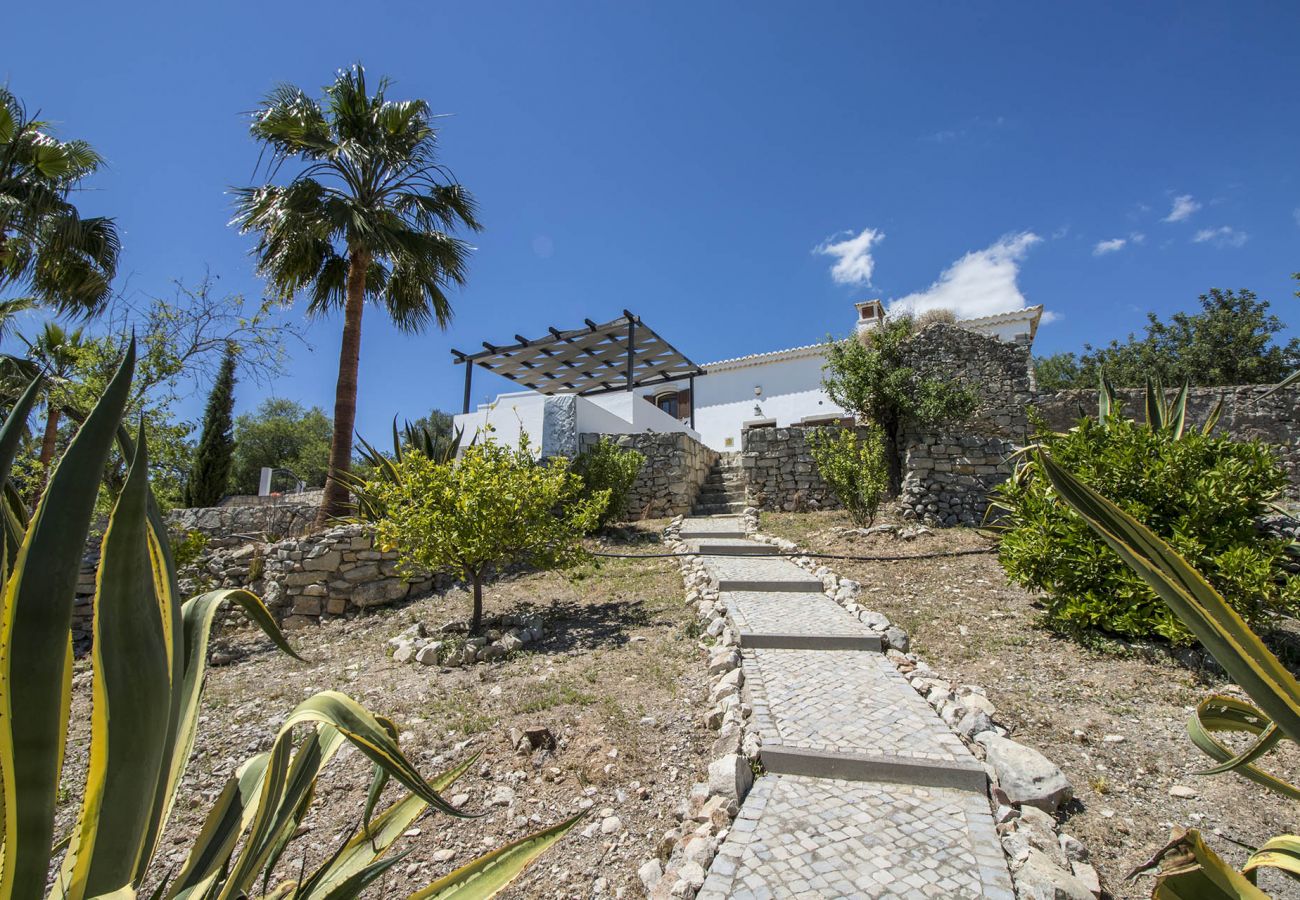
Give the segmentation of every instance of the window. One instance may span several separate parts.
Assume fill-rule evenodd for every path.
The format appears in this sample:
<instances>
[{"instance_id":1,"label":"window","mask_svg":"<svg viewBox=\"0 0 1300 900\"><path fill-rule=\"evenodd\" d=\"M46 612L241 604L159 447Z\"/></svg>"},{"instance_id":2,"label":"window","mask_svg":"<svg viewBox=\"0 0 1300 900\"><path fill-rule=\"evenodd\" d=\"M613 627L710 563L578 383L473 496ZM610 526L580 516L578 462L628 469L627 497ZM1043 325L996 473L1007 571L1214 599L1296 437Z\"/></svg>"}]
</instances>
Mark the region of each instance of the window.
<instances>
[{"instance_id":1,"label":"window","mask_svg":"<svg viewBox=\"0 0 1300 900\"><path fill-rule=\"evenodd\" d=\"M655 405L661 410L674 418L678 418L679 404L677 391L660 395L655 398Z\"/></svg>"}]
</instances>

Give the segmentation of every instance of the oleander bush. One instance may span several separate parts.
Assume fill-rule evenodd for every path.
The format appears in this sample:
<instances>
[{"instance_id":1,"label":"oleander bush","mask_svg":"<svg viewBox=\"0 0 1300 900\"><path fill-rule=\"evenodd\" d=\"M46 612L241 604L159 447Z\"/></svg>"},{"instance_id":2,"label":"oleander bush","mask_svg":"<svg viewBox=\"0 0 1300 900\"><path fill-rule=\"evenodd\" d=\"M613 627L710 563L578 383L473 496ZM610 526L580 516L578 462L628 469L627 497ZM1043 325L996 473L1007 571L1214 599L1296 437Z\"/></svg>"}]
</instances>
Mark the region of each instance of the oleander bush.
<instances>
[{"instance_id":1,"label":"oleander bush","mask_svg":"<svg viewBox=\"0 0 1300 900\"><path fill-rule=\"evenodd\" d=\"M297 704L276 732L271 748L248 759L227 778L179 867L157 857L174 849L162 840L196 741L211 624L223 604L237 603L281 650L296 657L262 600L244 590L219 590L181 601L168 534L148 481L149 453L142 431L134 441L120 426L134 370L135 342L57 464L30 518L8 475L43 379L35 378L0 427L0 572L0 776L3 788L3 829L0 833L0 897L15 900L103 898L173 900L263 897L302 900L351 900L402 858L387 852L423 814L433 809L453 822L466 815L441 797L474 759L428 781L401 752L395 726L338 691L321 691ZM93 609L92 700L88 760L76 823L66 835L55 831L68 735L72 668L70 630L79 566L113 442L117 442L128 469L104 532ZM350 835L319 867L276 877L277 865L303 826L324 767L348 743L373 765L371 791ZM412 895L411 900L491 897L577 821L571 818L468 863ZM389 780L406 789L391 805L378 806Z\"/></svg>"},{"instance_id":2,"label":"oleander bush","mask_svg":"<svg viewBox=\"0 0 1300 900\"><path fill-rule=\"evenodd\" d=\"M1207 578L1240 616L1257 628L1296 608L1300 587L1285 569L1288 542L1261 536L1255 524L1288 481L1265 444L1209 434L1213 421L1200 428L1185 427L1186 389L1172 405L1156 386L1148 391L1147 422L1140 424L1123 416L1110 387L1104 384L1098 418L1086 417L1067 433L1054 433L1037 423L1036 444L1088 486L1106 496L1169 543ZM996 490L992 506L1001 515L999 559L1011 582L1042 593L1050 626L1076 635L1092 629L1132 638L1159 638L1181 645L1194 637L1144 580L1118 559L1075 512L1058 502L1057 493L1043 474L1039 455L1025 454L1013 477Z\"/></svg>"},{"instance_id":3,"label":"oleander bush","mask_svg":"<svg viewBox=\"0 0 1300 900\"><path fill-rule=\"evenodd\" d=\"M645 462L645 456L635 449L622 448L613 440L606 436L601 436L597 443L579 455L574 462L573 469L582 479L588 490L595 492L608 491L609 500L597 523L597 527L602 527L616 520L625 513L630 492Z\"/></svg>"},{"instance_id":4,"label":"oleander bush","mask_svg":"<svg viewBox=\"0 0 1300 900\"><path fill-rule=\"evenodd\" d=\"M820 476L857 526L870 528L889 485L889 480L884 441L878 427L859 428L817 429L810 431L808 439L811 454Z\"/></svg>"}]
</instances>

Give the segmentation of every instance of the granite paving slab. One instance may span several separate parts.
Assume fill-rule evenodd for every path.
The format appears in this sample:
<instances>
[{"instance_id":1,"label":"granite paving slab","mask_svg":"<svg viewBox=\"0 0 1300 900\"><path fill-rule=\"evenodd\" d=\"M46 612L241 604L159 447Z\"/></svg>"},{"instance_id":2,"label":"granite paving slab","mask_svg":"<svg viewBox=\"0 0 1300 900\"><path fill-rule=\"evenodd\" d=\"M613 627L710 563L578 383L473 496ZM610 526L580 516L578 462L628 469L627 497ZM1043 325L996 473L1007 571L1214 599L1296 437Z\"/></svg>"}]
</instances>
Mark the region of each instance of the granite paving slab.
<instances>
[{"instance_id":1,"label":"granite paving slab","mask_svg":"<svg viewBox=\"0 0 1300 900\"><path fill-rule=\"evenodd\" d=\"M821 591L823 587L822 581L793 563L781 558L757 557L707 557L703 560L719 591Z\"/></svg>"},{"instance_id":2,"label":"granite paving slab","mask_svg":"<svg viewBox=\"0 0 1300 900\"><path fill-rule=\"evenodd\" d=\"M882 638L821 592L760 592L740 591L721 593L720 597L727 606L729 617L738 634L742 649L765 648L880 651Z\"/></svg>"},{"instance_id":3,"label":"granite paving slab","mask_svg":"<svg viewBox=\"0 0 1300 900\"><path fill-rule=\"evenodd\" d=\"M1012 885L984 796L952 789L863 781L854 782L787 775L767 775L756 782L710 868L698 900L758 900L762 898L988 898L992 900L1014 900Z\"/></svg>"},{"instance_id":4,"label":"granite paving slab","mask_svg":"<svg viewBox=\"0 0 1300 900\"><path fill-rule=\"evenodd\" d=\"M735 516L710 516L708 517L689 517L684 520L679 531L679 537L684 540L699 538L745 538L746 531L742 518Z\"/></svg>"},{"instance_id":5,"label":"granite paving slab","mask_svg":"<svg viewBox=\"0 0 1300 900\"><path fill-rule=\"evenodd\" d=\"M700 554L718 556L734 556L738 555L759 556L774 556L780 552L778 548L772 545L755 541L738 538L710 538L694 540L697 549Z\"/></svg>"},{"instance_id":6,"label":"granite paving slab","mask_svg":"<svg viewBox=\"0 0 1300 900\"><path fill-rule=\"evenodd\" d=\"M762 737L761 762L771 772L837 778L899 782L984 792L987 777L982 766L883 655L848 651L780 649L756 649L742 651L746 691L754 712L751 723Z\"/></svg>"}]
</instances>

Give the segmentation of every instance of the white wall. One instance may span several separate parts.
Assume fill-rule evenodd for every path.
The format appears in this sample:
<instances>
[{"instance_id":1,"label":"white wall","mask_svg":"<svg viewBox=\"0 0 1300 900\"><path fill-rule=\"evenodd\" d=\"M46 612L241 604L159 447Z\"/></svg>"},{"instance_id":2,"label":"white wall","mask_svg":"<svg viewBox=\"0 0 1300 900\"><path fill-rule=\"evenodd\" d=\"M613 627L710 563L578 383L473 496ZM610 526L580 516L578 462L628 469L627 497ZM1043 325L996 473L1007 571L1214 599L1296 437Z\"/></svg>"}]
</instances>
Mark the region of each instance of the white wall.
<instances>
[{"instance_id":1,"label":"white wall","mask_svg":"<svg viewBox=\"0 0 1300 900\"><path fill-rule=\"evenodd\" d=\"M817 355L711 372L695 379L696 427L706 445L721 452L741 450L741 436L746 422L774 419L778 428L798 424L806 419L842 415L843 409L831 401L821 385L824 356ZM762 387L761 395L755 396L755 386Z\"/></svg>"},{"instance_id":2,"label":"white wall","mask_svg":"<svg viewBox=\"0 0 1300 900\"><path fill-rule=\"evenodd\" d=\"M535 451L539 450L543 435L544 396L530 391L501 394L492 404L481 404L475 411L454 416L454 427L465 429L463 442L466 446L475 436L480 441L484 440L485 428L489 424L493 427L492 436L497 442L517 447L521 431L526 432Z\"/></svg>"},{"instance_id":3,"label":"white wall","mask_svg":"<svg viewBox=\"0 0 1300 900\"><path fill-rule=\"evenodd\" d=\"M576 397L576 411L577 433L622 434L646 432L684 432L699 440L700 436L686 424L666 414L641 396L626 392L614 392L590 397ZM544 432L546 396L530 391L499 395L493 403L480 405L476 411L454 416L455 427L464 429L466 445L477 434L481 441L487 425L491 424L493 440L517 447L521 431L528 434L534 452L540 451Z\"/></svg>"}]
</instances>

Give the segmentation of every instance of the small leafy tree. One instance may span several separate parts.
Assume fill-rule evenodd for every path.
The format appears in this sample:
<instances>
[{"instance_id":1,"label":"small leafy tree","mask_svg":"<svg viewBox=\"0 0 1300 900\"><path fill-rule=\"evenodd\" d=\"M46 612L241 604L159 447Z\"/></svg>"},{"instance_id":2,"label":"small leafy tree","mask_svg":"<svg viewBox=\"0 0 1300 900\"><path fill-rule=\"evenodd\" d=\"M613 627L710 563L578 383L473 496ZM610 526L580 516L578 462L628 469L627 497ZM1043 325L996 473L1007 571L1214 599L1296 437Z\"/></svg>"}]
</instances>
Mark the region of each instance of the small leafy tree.
<instances>
[{"instance_id":1,"label":"small leafy tree","mask_svg":"<svg viewBox=\"0 0 1300 900\"><path fill-rule=\"evenodd\" d=\"M1185 388L1176 404L1166 404L1155 387L1148 389L1147 422L1139 424L1121 415L1113 390L1106 384L1102 391L1098 418L1085 418L1071 431L1057 435L1039 423L1037 445L1082 481L1143 522L1199 569L1245 621L1258 624L1296 607L1300 585L1286 573L1287 543L1258 535L1254 523L1286 484L1286 477L1264 444L1210 435L1211 421L1198 428L1185 428ZM998 558L1011 581L1044 593L1049 624L1069 634L1094 628L1131 637L1155 637L1186 644L1193 635L1153 590L1100 542L1083 519L1061 504L1038 455L1026 456L1014 476L995 491L994 506L1004 514Z\"/></svg>"},{"instance_id":2,"label":"small leafy tree","mask_svg":"<svg viewBox=\"0 0 1300 900\"><path fill-rule=\"evenodd\" d=\"M188 507L212 507L224 497L228 489L234 449L233 424L234 389L237 351L234 345L230 343L206 405L201 436L192 471L186 485L185 502Z\"/></svg>"},{"instance_id":3,"label":"small leafy tree","mask_svg":"<svg viewBox=\"0 0 1300 900\"><path fill-rule=\"evenodd\" d=\"M629 494L645 462L644 455L633 449L619 447L615 441L603 435L595 445L579 455L574 464L574 470L581 478L588 489L597 492L606 491L609 495L609 500L597 523L597 527L603 527L616 519L625 512Z\"/></svg>"},{"instance_id":4,"label":"small leafy tree","mask_svg":"<svg viewBox=\"0 0 1300 900\"><path fill-rule=\"evenodd\" d=\"M373 480L366 489L383 513L377 524L377 541L381 546L398 551L400 566L408 572L451 570L470 582L473 593L472 631L480 630L482 622L482 586L491 575L513 565L527 565L541 569L566 568L581 562L586 556L581 537L594 527L609 501L609 491L589 491L564 458L534 461L525 435L517 450L492 440L466 447L456 463L439 463L420 453L407 453L394 464L399 477Z\"/></svg>"},{"instance_id":5,"label":"small leafy tree","mask_svg":"<svg viewBox=\"0 0 1300 900\"><path fill-rule=\"evenodd\" d=\"M234 433L235 447L231 488L238 493L251 494L257 492L261 467L276 467L288 469L312 488L324 485L330 451L331 423L325 413L317 407L305 408L297 402L282 398L268 398L252 413L241 415L235 420Z\"/></svg>"},{"instance_id":6,"label":"small leafy tree","mask_svg":"<svg viewBox=\"0 0 1300 900\"><path fill-rule=\"evenodd\" d=\"M819 474L858 527L870 527L873 523L881 501L888 487L888 477L883 439L878 428L869 427L856 431L850 428L816 429L808 437L811 453Z\"/></svg>"},{"instance_id":7,"label":"small leafy tree","mask_svg":"<svg viewBox=\"0 0 1300 900\"><path fill-rule=\"evenodd\" d=\"M1165 321L1150 313L1143 337L1129 336L1125 342L1113 341L1106 347L1086 347L1080 361L1075 387L1095 384L1101 370L1118 386L1141 386L1148 376L1170 383L1186 382L1193 385L1275 384L1300 364L1300 337L1279 344L1276 339L1286 328L1281 319L1271 313L1269 301L1260 299L1250 290L1222 290L1215 288L1199 297L1200 311L1192 313L1177 312Z\"/></svg>"},{"instance_id":8,"label":"small leafy tree","mask_svg":"<svg viewBox=\"0 0 1300 900\"><path fill-rule=\"evenodd\" d=\"M831 399L843 408L881 428L891 495L896 495L901 488L901 433L908 426L931 427L965 419L976 408L977 396L972 390L942 373L915 367L907 351L907 342L915 332L914 320L908 316L893 316L874 329L862 335L829 344L823 383Z\"/></svg>"}]
</instances>

